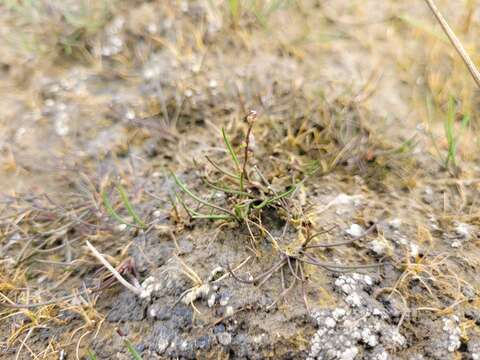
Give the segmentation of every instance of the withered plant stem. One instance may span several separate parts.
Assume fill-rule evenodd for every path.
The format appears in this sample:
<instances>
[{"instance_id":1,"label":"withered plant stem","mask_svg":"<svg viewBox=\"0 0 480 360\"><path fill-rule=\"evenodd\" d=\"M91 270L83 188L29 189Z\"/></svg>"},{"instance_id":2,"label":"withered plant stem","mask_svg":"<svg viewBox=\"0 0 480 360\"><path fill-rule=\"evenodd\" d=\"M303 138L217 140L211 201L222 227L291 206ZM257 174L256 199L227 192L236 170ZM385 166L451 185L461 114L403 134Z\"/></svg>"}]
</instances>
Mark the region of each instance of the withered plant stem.
<instances>
[{"instance_id":1,"label":"withered plant stem","mask_svg":"<svg viewBox=\"0 0 480 360\"><path fill-rule=\"evenodd\" d=\"M448 23L439 10L433 0L425 0L425 1L429 7L440 24L443 30L458 53L467 67L478 87L480 87L480 73L468 54L464 48L462 44L451 28Z\"/></svg>"}]
</instances>

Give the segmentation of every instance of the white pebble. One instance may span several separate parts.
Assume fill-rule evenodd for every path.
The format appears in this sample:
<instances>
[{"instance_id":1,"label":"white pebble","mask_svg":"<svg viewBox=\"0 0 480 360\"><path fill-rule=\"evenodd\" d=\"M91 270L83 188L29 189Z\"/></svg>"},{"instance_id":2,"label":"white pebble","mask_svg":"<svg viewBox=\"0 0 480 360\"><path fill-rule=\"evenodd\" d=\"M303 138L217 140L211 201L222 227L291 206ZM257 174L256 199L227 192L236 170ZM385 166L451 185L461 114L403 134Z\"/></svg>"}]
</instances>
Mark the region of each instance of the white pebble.
<instances>
[{"instance_id":1,"label":"white pebble","mask_svg":"<svg viewBox=\"0 0 480 360\"><path fill-rule=\"evenodd\" d=\"M211 294L209 298L208 299L207 303L210 308L214 306L216 298L216 295L215 294Z\"/></svg>"},{"instance_id":2,"label":"white pebble","mask_svg":"<svg viewBox=\"0 0 480 360\"><path fill-rule=\"evenodd\" d=\"M363 228L359 225L354 223L354 224L351 225L350 228L345 231L347 234L353 237L357 237L361 236L364 232Z\"/></svg>"},{"instance_id":3,"label":"white pebble","mask_svg":"<svg viewBox=\"0 0 480 360\"><path fill-rule=\"evenodd\" d=\"M128 225L121 223L123 224L118 224L117 226L117 230L120 232L122 232L126 230L127 226Z\"/></svg>"},{"instance_id":4,"label":"white pebble","mask_svg":"<svg viewBox=\"0 0 480 360\"><path fill-rule=\"evenodd\" d=\"M332 318L329 317L325 319L325 325L330 328L332 328L336 326L336 321Z\"/></svg>"},{"instance_id":5,"label":"white pebble","mask_svg":"<svg viewBox=\"0 0 480 360\"><path fill-rule=\"evenodd\" d=\"M352 347L347 349L346 349L342 354L340 358L342 360L354 360L358 353L358 349L356 347Z\"/></svg>"},{"instance_id":6,"label":"white pebble","mask_svg":"<svg viewBox=\"0 0 480 360\"><path fill-rule=\"evenodd\" d=\"M354 307L358 307L362 305L362 301L360 296L356 293L352 293L346 298L346 302L352 306Z\"/></svg>"},{"instance_id":7,"label":"white pebble","mask_svg":"<svg viewBox=\"0 0 480 360\"><path fill-rule=\"evenodd\" d=\"M332 313L334 319L338 321L339 319L343 318L346 314L346 310L342 308L336 308Z\"/></svg>"}]
</instances>

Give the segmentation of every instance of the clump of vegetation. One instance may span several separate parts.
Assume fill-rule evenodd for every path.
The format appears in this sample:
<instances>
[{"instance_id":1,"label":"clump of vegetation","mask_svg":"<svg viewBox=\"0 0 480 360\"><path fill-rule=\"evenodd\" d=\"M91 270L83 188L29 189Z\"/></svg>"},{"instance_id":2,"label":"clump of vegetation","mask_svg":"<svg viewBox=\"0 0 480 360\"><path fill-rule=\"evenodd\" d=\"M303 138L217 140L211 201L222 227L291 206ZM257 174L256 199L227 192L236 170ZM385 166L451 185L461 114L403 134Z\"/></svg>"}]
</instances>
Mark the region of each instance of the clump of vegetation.
<instances>
[{"instance_id":1,"label":"clump of vegetation","mask_svg":"<svg viewBox=\"0 0 480 360\"><path fill-rule=\"evenodd\" d=\"M332 248L351 244L361 239L375 230L376 224L360 236L342 242L326 244L314 244L314 239L331 230L313 233L310 223L300 211L294 212L293 207L286 202L304 182L308 177L291 184L287 190L280 192L276 192L257 166L249 167L251 136L253 127L256 121L256 113L252 111L246 118L247 126L246 136L242 144L243 157L239 157L224 129L221 130L224 143L230 158L230 168L224 168L216 162L207 157L208 162L213 166L220 175L216 181L204 180L206 186L221 194L229 197L230 209L206 200L195 194L179 177L172 173L179 190L186 196L192 199L198 208L191 208L178 193L176 197L191 219L202 219L231 221L246 225L252 240L251 249L259 257L255 249L258 242L254 230L258 230L257 234L268 239L274 251L278 253L279 258L270 268L253 278L245 279L235 274L228 264L225 264L231 276L239 282L259 286L265 283L277 272L281 272L283 290L280 296L269 306L274 306L278 301L285 296L299 283L301 284L305 306L308 307L305 285L307 281L305 266L311 265L331 271L346 271L360 269L377 268L382 263L349 265L324 262L315 256L315 251L321 249ZM277 209L277 215L286 217L285 227L280 238L274 237L261 219L261 212L269 207ZM287 245L282 245L288 224L297 230L298 238L287 240ZM291 273L293 279L291 284L287 286L284 281L284 269ZM310 175L314 174L318 168L310 169Z\"/></svg>"},{"instance_id":2,"label":"clump of vegetation","mask_svg":"<svg viewBox=\"0 0 480 360\"><path fill-rule=\"evenodd\" d=\"M243 145L243 157L241 161L224 129L222 129L222 137L231 160L231 169L225 169L207 156L207 159L220 175L216 180L212 181L205 179L205 184L210 188L231 197L231 203L230 208L223 207L203 199L194 193L179 177L172 173L176 184L181 192L192 199L201 207L194 209L188 206L181 196L176 197L192 219L226 220L249 223L252 217L258 216L261 211L270 206L286 206L282 201L293 194L298 185L293 183L283 192L275 192L257 167L249 168L250 144L253 126L256 120L256 113L252 111L246 118L248 125L247 133ZM253 180L252 175L254 170L261 182Z\"/></svg>"}]
</instances>

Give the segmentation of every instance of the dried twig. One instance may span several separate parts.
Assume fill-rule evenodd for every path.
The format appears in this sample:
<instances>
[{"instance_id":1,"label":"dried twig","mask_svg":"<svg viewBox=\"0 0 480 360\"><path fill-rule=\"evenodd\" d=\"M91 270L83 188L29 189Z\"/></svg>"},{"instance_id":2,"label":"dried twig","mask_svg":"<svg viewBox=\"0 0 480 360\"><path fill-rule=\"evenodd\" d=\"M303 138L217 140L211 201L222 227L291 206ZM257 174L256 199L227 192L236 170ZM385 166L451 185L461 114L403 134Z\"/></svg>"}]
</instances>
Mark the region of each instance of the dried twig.
<instances>
[{"instance_id":1,"label":"dried twig","mask_svg":"<svg viewBox=\"0 0 480 360\"><path fill-rule=\"evenodd\" d=\"M435 4L433 0L425 0L425 1L433 13L440 24L445 33L467 67L478 87L480 87L480 73L461 43L439 10Z\"/></svg>"},{"instance_id":2,"label":"dried twig","mask_svg":"<svg viewBox=\"0 0 480 360\"><path fill-rule=\"evenodd\" d=\"M95 257L109 270L112 274L123 286L137 295L141 297L143 295L143 291L141 288L137 287L134 286L127 281L98 251L87 239L86 244L89 248Z\"/></svg>"}]
</instances>

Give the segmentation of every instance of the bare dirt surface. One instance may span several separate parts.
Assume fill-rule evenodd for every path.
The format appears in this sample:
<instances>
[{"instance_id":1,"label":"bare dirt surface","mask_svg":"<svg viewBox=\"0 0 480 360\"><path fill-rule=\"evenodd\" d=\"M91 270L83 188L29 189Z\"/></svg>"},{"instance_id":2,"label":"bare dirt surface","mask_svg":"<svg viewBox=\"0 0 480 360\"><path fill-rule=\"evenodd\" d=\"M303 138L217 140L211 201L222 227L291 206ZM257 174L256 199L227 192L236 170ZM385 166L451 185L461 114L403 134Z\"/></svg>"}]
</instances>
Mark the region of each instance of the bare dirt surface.
<instances>
[{"instance_id":1,"label":"bare dirt surface","mask_svg":"<svg viewBox=\"0 0 480 360\"><path fill-rule=\"evenodd\" d=\"M422 1L240 1L237 9L234 1L122 1L110 2L0 2L0 358L5 359L131 359L130 343L143 359L480 359L479 261L478 90ZM473 56L478 59L480 13L474 0L455 5L437 1ZM138 295L115 281L87 245L87 240L142 294ZM223 128L242 164L248 138L245 187L231 188L240 178L222 136ZM224 215L221 219L194 219L188 209L207 215ZM252 126L247 116L252 109L258 114ZM211 208L189 195L189 191L216 208ZM121 199L121 189L125 189L129 203Z\"/></svg>"}]
</instances>

